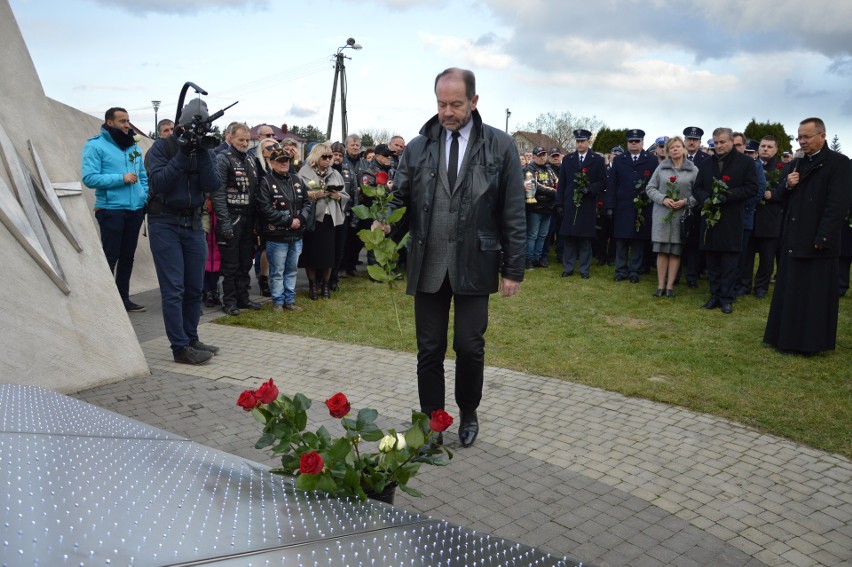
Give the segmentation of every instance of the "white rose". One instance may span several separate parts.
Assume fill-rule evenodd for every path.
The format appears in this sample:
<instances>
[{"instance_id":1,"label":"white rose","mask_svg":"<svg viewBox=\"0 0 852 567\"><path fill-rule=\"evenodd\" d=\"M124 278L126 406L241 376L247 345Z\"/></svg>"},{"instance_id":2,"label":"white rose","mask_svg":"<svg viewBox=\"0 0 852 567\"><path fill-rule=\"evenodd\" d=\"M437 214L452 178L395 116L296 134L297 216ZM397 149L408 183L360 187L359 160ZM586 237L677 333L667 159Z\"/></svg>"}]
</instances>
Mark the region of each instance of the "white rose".
<instances>
[{"instance_id":1,"label":"white rose","mask_svg":"<svg viewBox=\"0 0 852 567\"><path fill-rule=\"evenodd\" d=\"M397 433L395 437L392 435L385 435L380 442L378 447L380 452L384 453L388 453L394 450L400 450L405 448L406 444L404 436L401 434Z\"/></svg>"}]
</instances>

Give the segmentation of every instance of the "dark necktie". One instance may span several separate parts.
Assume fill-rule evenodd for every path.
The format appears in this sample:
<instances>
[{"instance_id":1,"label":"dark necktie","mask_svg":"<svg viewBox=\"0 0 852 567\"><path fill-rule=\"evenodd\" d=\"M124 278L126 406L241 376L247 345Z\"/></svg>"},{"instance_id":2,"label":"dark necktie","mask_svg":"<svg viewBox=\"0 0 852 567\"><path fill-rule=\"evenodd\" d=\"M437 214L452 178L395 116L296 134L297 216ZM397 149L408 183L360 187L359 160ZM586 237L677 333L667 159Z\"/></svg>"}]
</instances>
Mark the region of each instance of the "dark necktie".
<instances>
[{"instance_id":1,"label":"dark necktie","mask_svg":"<svg viewBox=\"0 0 852 567\"><path fill-rule=\"evenodd\" d=\"M458 132L452 132L452 139L450 147L448 168L447 175L448 175L449 187L452 190L455 186L458 172L459 146L458 140L459 134Z\"/></svg>"},{"instance_id":2,"label":"dark necktie","mask_svg":"<svg viewBox=\"0 0 852 567\"><path fill-rule=\"evenodd\" d=\"M634 163L638 161L638 156L636 155L633 156L633 161Z\"/></svg>"},{"instance_id":3,"label":"dark necktie","mask_svg":"<svg viewBox=\"0 0 852 567\"><path fill-rule=\"evenodd\" d=\"M688 155L688 160L692 162L693 160L694 162L694 155Z\"/></svg>"},{"instance_id":4,"label":"dark necktie","mask_svg":"<svg viewBox=\"0 0 852 567\"><path fill-rule=\"evenodd\" d=\"M582 155L580 155L579 158L579 163L581 166L584 160L584 156Z\"/></svg>"}]
</instances>

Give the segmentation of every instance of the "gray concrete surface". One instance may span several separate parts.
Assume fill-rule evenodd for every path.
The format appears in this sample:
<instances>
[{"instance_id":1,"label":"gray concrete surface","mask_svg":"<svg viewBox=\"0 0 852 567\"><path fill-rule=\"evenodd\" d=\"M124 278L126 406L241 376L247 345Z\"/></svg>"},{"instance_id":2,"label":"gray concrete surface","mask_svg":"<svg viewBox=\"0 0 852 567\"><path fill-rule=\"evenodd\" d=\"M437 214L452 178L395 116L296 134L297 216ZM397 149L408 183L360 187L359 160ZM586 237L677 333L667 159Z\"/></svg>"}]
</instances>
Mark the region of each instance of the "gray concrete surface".
<instances>
[{"instance_id":1,"label":"gray concrete surface","mask_svg":"<svg viewBox=\"0 0 852 567\"><path fill-rule=\"evenodd\" d=\"M548 378L488 366L479 440L471 449L460 448L454 425L444 437L456 455L449 467L424 468L414 483L426 496L418 499L399 493L396 505L601 566L665 566L851 565L852 559L852 463L847 459L759 433L723 419ZM201 338L223 348L208 366L188 367L174 364L163 332L156 291L134 297L150 311L130 316L153 374L83 391L76 397L225 451L272 465L275 461L252 447L260 433L257 424L234 404L239 393L271 377L287 393L303 392L316 401L311 421L337 427L324 413L321 401L339 391L345 392L355 407L375 407L387 424L403 423L416 403L415 357L410 354L224 326L208 322L222 312L208 312L201 327ZM300 294L300 302L310 310L311 304ZM341 293L331 301L345 301Z\"/></svg>"}]
</instances>

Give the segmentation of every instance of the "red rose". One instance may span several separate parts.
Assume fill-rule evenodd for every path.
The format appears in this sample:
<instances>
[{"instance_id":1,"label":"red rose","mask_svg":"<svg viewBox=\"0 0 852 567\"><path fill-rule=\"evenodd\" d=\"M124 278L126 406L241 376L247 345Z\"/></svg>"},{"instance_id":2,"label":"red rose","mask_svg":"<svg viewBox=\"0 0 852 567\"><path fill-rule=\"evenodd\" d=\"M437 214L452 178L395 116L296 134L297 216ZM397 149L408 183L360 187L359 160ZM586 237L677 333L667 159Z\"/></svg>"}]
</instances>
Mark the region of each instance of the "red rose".
<instances>
[{"instance_id":1,"label":"red rose","mask_svg":"<svg viewBox=\"0 0 852 567\"><path fill-rule=\"evenodd\" d=\"M350 412L351 407L346 396L342 393L337 393L329 399L325 401L325 404L329 410L331 416L337 418L341 418Z\"/></svg>"},{"instance_id":2,"label":"red rose","mask_svg":"<svg viewBox=\"0 0 852 567\"><path fill-rule=\"evenodd\" d=\"M603 202L602 201L598 201L597 205L598 207L602 207L603 206Z\"/></svg>"},{"instance_id":3,"label":"red rose","mask_svg":"<svg viewBox=\"0 0 852 567\"><path fill-rule=\"evenodd\" d=\"M780 169L779 170L783 169L783 164L781 163L777 163L776 165L776 169Z\"/></svg>"},{"instance_id":4,"label":"red rose","mask_svg":"<svg viewBox=\"0 0 852 567\"><path fill-rule=\"evenodd\" d=\"M731 178L729 176L725 175L722 176L722 181L726 183L730 181Z\"/></svg>"},{"instance_id":5,"label":"red rose","mask_svg":"<svg viewBox=\"0 0 852 567\"><path fill-rule=\"evenodd\" d=\"M436 410L432 413L429 426L431 430L437 432L444 432L453 422L453 418L448 413L443 410Z\"/></svg>"},{"instance_id":6,"label":"red rose","mask_svg":"<svg viewBox=\"0 0 852 567\"><path fill-rule=\"evenodd\" d=\"M676 182L677 178L676 176L671 176L670 178L670 182L672 183Z\"/></svg>"},{"instance_id":7,"label":"red rose","mask_svg":"<svg viewBox=\"0 0 852 567\"><path fill-rule=\"evenodd\" d=\"M388 181L388 175L385 171L380 171L376 173L375 178L377 184L380 185L386 185Z\"/></svg>"},{"instance_id":8,"label":"red rose","mask_svg":"<svg viewBox=\"0 0 852 567\"><path fill-rule=\"evenodd\" d=\"M245 410L243 411L251 411L261 403L257 398L255 391L251 390L245 390L238 396L237 404Z\"/></svg>"},{"instance_id":9,"label":"red rose","mask_svg":"<svg viewBox=\"0 0 852 567\"><path fill-rule=\"evenodd\" d=\"M644 176L647 177L649 177L651 172L649 170L645 170L644 172Z\"/></svg>"},{"instance_id":10,"label":"red rose","mask_svg":"<svg viewBox=\"0 0 852 567\"><path fill-rule=\"evenodd\" d=\"M265 383L254 393L261 403L268 404L276 400L279 394L279 390L271 378Z\"/></svg>"},{"instance_id":11,"label":"red rose","mask_svg":"<svg viewBox=\"0 0 852 567\"><path fill-rule=\"evenodd\" d=\"M583 169L582 167L582 173L588 173L588 168L584 167Z\"/></svg>"},{"instance_id":12,"label":"red rose","mask_svg":"<svg viewBox=\"0 0 852 567\"><path fill-rule=\"evenodd\" d=\"M300 474L316 475L322 472L324 466L324 462L321 456L315 451L301 455L300 462Z\"/></svg>"}]
</instances>

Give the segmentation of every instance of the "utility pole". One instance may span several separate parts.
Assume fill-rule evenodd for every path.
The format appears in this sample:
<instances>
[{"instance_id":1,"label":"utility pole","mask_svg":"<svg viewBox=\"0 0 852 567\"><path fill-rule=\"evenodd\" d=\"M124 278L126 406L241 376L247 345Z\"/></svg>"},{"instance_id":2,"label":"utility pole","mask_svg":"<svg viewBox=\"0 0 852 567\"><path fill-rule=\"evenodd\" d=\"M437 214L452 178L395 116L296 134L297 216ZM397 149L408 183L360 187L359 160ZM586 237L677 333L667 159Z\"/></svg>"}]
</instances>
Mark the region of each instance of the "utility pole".
<instances>
[{"instance_id":1,"label":"utility pole","mask_svg":"<svg viewBox=\"0 0 852 567\"><path fill-rule=\"evenodd\" d=\"M508 124L509 118L511 115L509 108L506 108L506 121L505 132L508 133Z\"/></svg>"},{"instance_id":2,"label":"utility pole","mask_svg":"<svg viewBox=\"0 0 852 567\"><path fill-rule=\"evenodd\" d=\"M159 138L158 129L158 110L162 101L156 100L151 101L155 113L154 122L154 129L153 131L154 135L154 139Z\"/></svg>"},{"instance_id":3,"label":"utility pole","mask_svg":"<svg viewBox=\"0 0 852 567\"><path fill-rule=\"evenodd\" d=\"M333 118L336 95L338 87L338 82L340 83L342 135L341 142L344 142L348 134L348 121L346 103L347 84L344 59L352 59L343 54L343 50L349 48L357 50L363 49L361 45L356 43L354 38L348 38L345 45L338 48L334 56L335 60L335 71L326 135L326 139L330 140L333 122Z\"/></svg>"}]
</instances>

